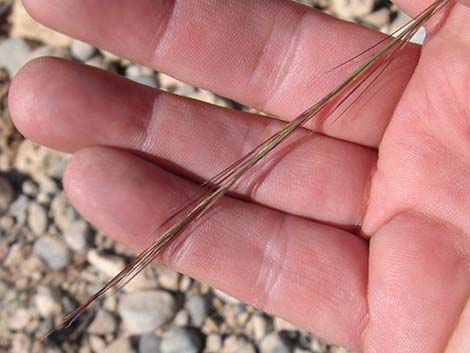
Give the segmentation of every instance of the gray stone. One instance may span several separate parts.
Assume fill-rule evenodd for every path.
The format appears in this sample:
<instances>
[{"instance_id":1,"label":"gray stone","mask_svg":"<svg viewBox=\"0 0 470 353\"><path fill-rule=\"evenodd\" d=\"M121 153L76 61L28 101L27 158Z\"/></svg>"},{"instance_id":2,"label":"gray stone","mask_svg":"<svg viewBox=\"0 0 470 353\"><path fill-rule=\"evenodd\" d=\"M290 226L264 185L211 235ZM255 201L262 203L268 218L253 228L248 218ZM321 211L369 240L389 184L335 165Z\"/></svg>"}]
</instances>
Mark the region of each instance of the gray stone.
<instances>
[{"instance_id":1,"label":"gray stone","mask_svg":"<svg viewBox=\"0 0 470 353\"><path fill-rule=\"evenodd\" d=\"M32 197L36 197L38 194L39 193L39 189L36 183L35 183L31 180L26 180L22 185L22 192L27 195Z\"/></svg>"},{"instance_id":2,"label":"gray stone","mask_svg":"<svg viewBox=\"0 0 470 353\"><path fill-rule=\"evenodd\" d=\"M17 310L16 310L13 315L9 320L8 325L11 330L18 331L22 330L27 326L30 321L31 317L29 310L25 308L21 308Z\"/></svg>"},{"instance_id":3,"label":"gray stone","mask_svg":"<svg viewBox=\"0 0 470 353\"><path fill-rule=\"evenodd\" d=\"M427 36L427 32L425 28L426 27L420 27L419 29L413 37L412 36L411 42L416 43L422 45L424 42Z\"/></svg>"},{"instance_id":4,"label":"gray stone","mask_svg":"<svg viewBox=\"0 0 470 353\"><path fill-rule=\"evenodd\" d=\"M90 59L96 54L97 54L97 49L91 45L78 40L73 40L73 41L70 48L72 56L76 59L82 62L85 62Z\"/></svg>"},{"instance_id":5,"label":"gray stone","mask_svg":"<svg viewBox=\"0 0 470 353\"><path fill-rule=\"evenodd\" d=\"M118 306L118 311L128 332L135 334L141 334L153 331L169 322L174 316L176 312L176 304L174 299L169 293L162 291L147 291L145 292L138 292L124 295L121 299Z\"/></svg>"},{"instance_id":6,"label":"gray stone","mask_svg":"<svg viewBox=\"0 0 470 353\"><path fill-rule=\"evenodd\" d=\"M260 353L291 353L291 350L281 338L277 332L274 332L264 338L261 343L259 349L260 347Z\"/></svg>"},{"instance_id":7,"label":"gray stone","mask_svg":"<svg viewBox=\"0 0 470 353\"><path fill-rule=\"evenodd\" d=\"M155 72L151 69L147 67L141 65L135 64L130 64L126 69L126 77L130 78L130 79L141 76L154 76Z\"/></svg>"},{"instance_id":8,"label":"gray stone","mask_svg":"<svg viewBox=\"0 0 470 353\"><path fill-rule=\"evenodd\" d=\"M201 351L203 346L203 342L200 334L193 329L189 328L180 327L176 327L167 332L163 337L161 345L161 353L197 353Z\"/></svg>"},{"instance_id":9,"label":"gray stone","mask_svg":"<svg viewBox=\"0 0 470 353\"><path fill-rule=\"evenodd\" d=\"M47 176L46 176L39 178L39 188L40 192L47 194L55 194L59 192L59 188L55 180Z\"/></svg>"},{"instance_id":10,"label":"gray stone","mask_svg":"<svg viewBox=\"0 0 470 353\"><path fill-rule=\"evenodd\" d=\"M38 289L36 294L34 298L34 303L38 312L40 316L44 318L48 318L52 316L59 309L58 306L59 300L54 295L50 288L45 286L40 286Z\"/></svg>"},{"instance_id":11,"label":"gray stone","mask_svg":"<svg viewBox=\"0 0 470 353\"><path fill-rule=\"evenodd\" d=\"M35 180L39 180L46 175L56 178L60 178L61 177L60 173L65 165L69 155L64 153L53 150L35 143L29 140L25 139L20 144L17 150L14 161L14 166L19 172L30 175Z\"/></svg>"},{"instance_id":12,"label":"gray stone","mask_svg":"<svg viewBox=\"0 0 470 353\"><path fill-rule=\"evenodd\" d=\"M70 204L68 200L63 192L56 194L51 203L51 207L52 215L55 224L63 231L67 230L70 226L78 217L77 213Z\"/></svg>"},{"instance_id":13,"label":"gray stone","mask_svg":"<svg viewBox=\"0 0 470 353\"><path fill-rule=\"evenodd\" d=\"M252 343L248 341L245 337L241 336L229 336L229 337L225 339L223 346L222 353L256 353L256 351Z\"/></svg>"},{"instance_id":14,"label":"gray stone","mask_svg":"<svg viewBox=\"0 0 470 353\"><path fill-rule=\"evenodd\" d=\"M10 353L22 353L29 352L31 351L32 341L31 337L25 334L21 333L16 333L18 334L14 334L11 338L11 348Z\"/></svg>"},{"instance_id":15,"label":"gray stone","mask_svg":"<svg viewBox=\"0 0 470 353\"><path fill-rule=\"evenodd\" d=\"M155 88L159 87L158 86L158 84L156 80L153 76L148 76L138 75L140 76L131 77L129 78L133 81L143 85Z\"/></svg>"},{"instance_id":16,"label":"gray stone","mask_svg":"<svg viewBox=\"0 0 470 353\"><path fill-rule=\"evenodd\" d=\"M70 51L66 48L57 47L53 47L46 45L39 47L34 50L30 53L29 60L31 60L42 57L53 57L65 59L71 59Z\"/></svg>"},{"instance_id":17,"label":"gray stone","mask_svg":"<svg viewBox=\"0 0 470 353\"><path fill-rule=\"evenodd\" d=\"M135 353L135 351L132 347L130 340L127 338L119 338L113 342L103 350L102 349L102 353Z\"/></svg>"},{"instance_id":18,"label":"gray stone","mask_svg":"<svg viewBox=\"0 0 470 353\"><path fill-rule=\"evenodd\" d=\"M70 262L70 255L69 250L65 242L60 238L52 236L43 236L38 239L34 244L33 249L33 253L39 257L52 269L61 269L67 266Z\"/></svg>"},{"instance_id":19,"label":"gray stone","mask_svg":"<svg viewBox=\"0 0 470 353\"><path fill-rule=\"evenodd\" d=\"M186 326L189 324L190 318L189 313L185 310L180 310L175 316L173 321L175 325L180 326Z\"/></svg>"},{"instance_id":20,"label":"gray stone","mask_svg":"<svg viewBox=\"0 0 470 353\"><path fill-rule=\"evenodd\" d=\"M0 214L4 213L8 210L12 203L14 198L14 192L13 188L8 179L4 178L5 177L0 177Z\"/></svg>"},{"instance_id":21,"label":"gray stone","mask_svg":"<svg viewBox=\"0 0 470 353\"><path fill-rule=\"evenodd\" d=\"M0 42L0 67L4 67L8 73L11 79L13 78L23 65L28 61L31 50L25 40L21 38L10 38Z\"/></svg>"},{"instance_id":22,"label":"gray stone","mask_svg":"<svg viewBox=\"0 0 470 353\"><path fill-rule=\"evenodd\" d=\"M48 224L48 218L46 209L40 204L36 202L30 202L28 209L28 225L35 235L41 235L47 230Z\"/></svg>"},{"instance_id":23,"label":"gray stone","mask_svg":"<svg viewBox=\"0 0 470 353\"><path fill-rule=\"evenodd\" d=\"M27 212L30 200L24 195L21 195L11 204L9 212L16 219L16 223L22 225L26 223L27 217Z\"/></svg>"},{"instance_id":24,"label":"gray stone","mask_svg":"<svg viewBox=\"0 0 470 353\"><path fill-rule=\"evenodd\" d=\"M112 333L116 331L117 325L115 318L112 314L105 310L101 309L97 313L95 317L92 322L88 328L88 332L92 334L100 335L104 335Z\"/></svg>"},{"instance_id":25,"label":"gray stone","mask_svg":"<svg viewBox=\"0 0 470 353\"><path fill-rule=\"evenodd\" d=\"M77 220L72 223L69 228L65 230L64 235L64 239L70 248L75 251L83 254L88 250L90 241L91 233L91 229L86 221L82 220Z\"/></svg>"},{"instance_id":26,"label":"gray stone","mask_svg":"<svg viewBox=\"0 0 470 353\"><path fill-rule=\"evenodd\" d=\"M201 327L206 319L208 315L209 311L209 307L207 299L203 296L199 295L190 295L187 299L186 305L191 319L192 325L196 327Z\"/></svg>"},{"instance_id":27,"label":"gray stone","mask_svg":"<svg viewBox=\"0 0 470 353\"><path fill-rule=\"evenodd\" d=\"M142 335L139 341L139 353L161 353L161 349L160 349L162 338L152 333L149 333L147 334Z\"/></svg>"}]
</instances>

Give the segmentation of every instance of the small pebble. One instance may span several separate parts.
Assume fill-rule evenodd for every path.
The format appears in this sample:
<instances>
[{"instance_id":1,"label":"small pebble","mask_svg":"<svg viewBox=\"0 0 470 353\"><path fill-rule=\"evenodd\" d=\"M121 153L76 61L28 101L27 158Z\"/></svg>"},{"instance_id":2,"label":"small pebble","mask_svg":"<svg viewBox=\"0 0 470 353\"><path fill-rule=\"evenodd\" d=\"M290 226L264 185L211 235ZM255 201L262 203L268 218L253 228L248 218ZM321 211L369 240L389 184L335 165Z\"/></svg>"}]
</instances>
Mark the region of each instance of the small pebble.
<instances>
[{"instance_id":1,"label":"small pebble","mask_svg":"<svg viewBox=\"0 0 470 353\"><path fill-rule=\"evenodd\" d=\"M163 73L159 73L158 76L159 81L161 88L167 91L173 92L181 88L186 85L185 83L174 78Z\"/></svg>"},{"instance_id":2,"label":"small pebble","mask_svg":"<svg viewBox=\"0 0 470 353\"><path fill-rule=\"evenodd\" d=\"M164 288L170 290L177 291L179 286L178 284L179 284L180 275L176 272L169 269L165 269L164 271L159 274L158 279L160 285Z\"/></svg>"},{"instance_id":3,"label":"small pebble","mask_svg":"<svg viewBox=\"0 0 470 353\"><path fill-rule=\"evenodd\" d=\"M85 62L86 65L101 69L106 70L110 69L108 63L104 61L104 60L101 56L97 55L99 56L95 56Z\"/></svg>"},{"instance_id":4,"label":"small pebble","mask_svg":"<svg viewBox=\"0 0 470 353\"><path fill-rule=\"evenodd\" d=\"M248 341L245 337L241 336L230 336L225 339L223 346L222 353L256 353L256 351L252 343Z\"/></svg>"},{"instance_id":5,"label":"small pebble","mask_svg":"<svg viewBox=\"0 0 470 353\"><path fill-rule=\"evenodd\" d=\"M93 249L87 253L87 259L89 263L101 273L110 278L111 278L118 274L125 266L125 261L121 258L117 256L104 254L100 253Z\"/></svg>"},{"instance_id":6,"label":"small pebble","mask_svg":"<svg viewBox=\"0 0 470 353\"><path fill-rule=\"evenodd\" d=\"M59 191L59 187L56 181L49 177L45 176L40 178L39 183L39 189L41 193L50 194L57 194Z\"/></svg>"},{"instance_id":7,"label":"small pebble","mask_svg":"<svg viewBox=\"0 0 470 353\"><path fill-rule=\"evenodd\" d=\"M38 256L52 269L56 270L61 269L67 266L70 262L70 253L68 248L65 242L60 238L52 236L43 236L38 239L34 244L33 249L33 253Z\"/></svg>"},{"instance_id":8,"label":"small pebble","mask_svg":"<svg viewBox=\"0 0 470 353\"><path fill-rule=\"evenodd\" d=\"M91 45L78 40L73 40L70 48L72 56L76 59L82 62L85 62L90 59L97 53L97 49Z\"/></svg>"},{"instance_id":9,"label":"small pebble","mask_svg":"<svg viewBox=\"0 0 470 353\"><path fill-rule=\"evenodd\" d=\"M179 289L180 291L185 292L189 291L193 282L191 278L187 276L182 276L181 281L180 279Z\"/></svg>"},{"instance_id":10,"label":"small pebble","mask_svg":"<svg viewBox=\"0 0 470 353\"><path fill-rule=\"evenodd\" d=\"M108 346L106 348L102 350L102 353L135 353L135 351L132 347L130 340L127 338L119 338L113 342Z\"/></svg>"},{"instance_id":11,"label":"small pebble","mask_svg":"<svg viewBox=\"0 0 470 353\"><path fill-rule=\"evenodd\" d=\"M34 303L38 312L40 316L44 318L48 318L52 316L54 312L58 310L58 301L49 287L45 286L41 286L37 289L37 293L34 297Z\"/></svg>"},{"instance_id":12,"label":"small pebble","mask_svg":"<svg viewBox=\"0 0 470 353\"><path fill-rule=\"evenodd\" d=\"M210 334L206 336L206 342L205 351L213 353L220 352L222 348L222 338L223 337L218 334Z\"/></svg>"},{"instance_id":13,"label":"small pebble","mask_svg":"<svg viewBox=\"0 0 470 353\"><path fill-rule=\"evenodd\" d=\"M93 335L92 334L89 338L89 343L94 353L102 353L106 347L106 342L101 337ZM108 352L111 353L115 353L113 352Z\"/></svg>"},{"instance_id":14,"label":"small pebble","mask_svg":"<svg viewBox=\"0 0 470 353\"><path fill-rule=\"evenodd\" d=\"M22 192L26 195L33 197L33 198L37 196L39 192L39 188L38 185L31 180L26 180L22 185Z\"/></svg>"},{"instance_id":15,"label":"small pebble","mask_svg":"<svg viewBox=\"0 0 470 353\"><path fill-rule=\"evenodd\" d=\"M30 202L28 209L28 225L35 235L42 235L47 230L48 224L48 218L46 209L40 204L36 202Z\"/></svg>"},{"instance_id":16,"label":"small pebble","mask_svg":"<svg viewBox=\"0 0 470 353\"><path fill-rule=\"evenodd\" d=\"M169 293L162 291L148 291L146 292L138 292L125 295L121 297L118 307L118 312L122 319L127 331L133 334L141 334L153 331L169 322L176 315L176 303L174 299Z\"/></svg>"},{"instance_id":17,"label":"small pebble","mask_svg":"<svg viewBox=\"0 0 470 353\"><path fill-rule=\"evenodd\" d=\"M9 208L13 201L14 197L14 192L13 188L8 179L4 178L5 177L0 177L0 214L2 214L6 212Z\"/></svg>"},{"instance_id":18,"label":"small pebble","mask_svg":"<svg viewBox=\"0 0 470 353\"><path fill-rule=\"evenodd\" d=\"M190 295L187 299L186 305L190 316L192 325L196 327L201 327L206 319L208 315L209 309L208 301L204 296L196 295Z\"/></svg>"},{"instance_id":19,"label":"small pebble","mask_svg":"<svg viewBox=\"0 0 470 353\"><path fill-rule=\"evenodd\" d=\"M51 206L52 215L54 222L63 232L79 217L77 213L70 204L68 200L63 192L56 194L51 202Z\"/></svg>"},{"instance_id":20,"label":"small pebble","mask_svg":"<svg viewBox=\"0 0 470 353\"><path fill-rule=\"evenodd\" d=\"M266 318L261 315L256 314L252 316L251 320L250 320L252 325L253 331L253 336L256 341L260 341L261 340L265 337L267 333L268 323L266 319Z\"/></svg>"},{"instance_id":21,"label":"small pebble","mask_svg":"<svg viewBox=\"0 0 470 353\"><path fill-rule=\"evenodd\" d=\"M311 353L310 351L300 348L295 348L294 352L292 353Z\"/></svg>"},{"instance_id":22,"label":"small pebble","mask_svg":"<svg viewBox=\"0 0 470 353\"><path fill-rule=\"evenodd\" d=\"M161 353L198 353L202 350L203 342L200 333L190 328L176 327L164 334L161 344Z\"/></svg>"},{"instance_id":23,"label":"small pebble","mask_svg":"<svg viewBox=\"0 0 470 353\"><path fill-rule=\"evenodd\" d=\"M31 337L25 334L21 333L15 333L11 338L12 341L10 353L22 353L29 352L31 351L32 341Z\"/></svg>"},{"instance_id":24,"label":"small pebble","mask_svg":"<svg viewBox=\"0 0 470 353\"><path fill-rule=\"evenodd\" d=\"M81 219L73 222L70 226L64 233L64 240L72 250L84 254L88 250L90 241L91 234L91 230L87 222Z\"/></svg>"},{"instance_id":25,"label":"small pebble","mask_svg":"<svg viewBox=\"0 0 470 353\"><path fill-rule=\"evenodd\" d=\"M148 333L143 335L142 335L139 341L139 353L161 353L161 349L160 349L162 338L152 333Z\"/></svg>"},{"instance_id":26,"label":"small pebble","mask_svg":"<svg viewBox=\"0 0 470 353\"><path fill-rule=\"evenodd\" d=\"M424 42L427 36L427 32L425 28L426 27L420 27L419 29L413 37L412 36L411 42L422 45Z\"/></svg>"},{"instance_id":27,"label":"small pebble","mask_svg":"<svg viewBox=\"0 0 470 353\"><path fill-rule=\"evenodd\" d=\"M66 48L57 47L53 47L46 45L39 47L32 51L29 56L28 60L31 60L42 57L53 57L65 59L71 59L70 51Z\"/></svg>"},{"instance_id":28,"label":"small pebble","mask_svg":"<svg viewBox=\"0 0 470 353\"><path fill-rule=\"evenodd\" d=\"M88 332L92 334L99 335L106 335L115 332L117 325L115 318L112 314L105 310L101 309L97 313L95 317L92 322L88 328Z\"/></svg>"},{"instance_id":29,"label":"small pebble","mask_svg":"<svg viewBox=\"0 0 470 353\"><path fill-rule=\"evenodd\" d=\"M0 42L0 67L4 67L8 73L12 79L20 69L28 60L31 50L28 45L26 41L22 38L11 38L5 39Z\"/></svg>"},{"instance_id":30,"label":"small pebble","mask_svg":"<svg viewBox=\"0 0 470 353\"><path fill-rule=\"evenodd\" d=\"M30 200L24 195L21 195L11 204L9 212L16 219L16 223L20 225L24 225L26 223L27 219L27 212Z\"/></svg>"},{"instance_id":31,"label":"small pebble","mask_svg":"<svg viewBox=\"0 0 470 353\"><path fill-rule=\"evenodd\" d=\"M36 198L36 201L41 204L44 205L49 205L51 201L51 195L43 192L40 192Z\"/></svg>"},{"instance_id":32,"label":"small pebble","mask_svg":"<svg viewBox=\"0 0 470 353\"><path fill-rule=\"evenodd\" d=\"M131 80L140 84L154 88L158 88L158 84L156 80L153 76L145 76L139 75L141 76L130 77Z\"/></svg>"},{"instance_id":33,"label":"small pebble","mask_svg":"<svg viewBox=\"0 0 470 353\"><path fill-rule=\"evenodd\" d=\"M185 326L189 325L190 319L190 317L187 311L183 309L184 310L181 310L176 314L174 319L173 321L175 325L180 326Z\"/></svg>"},{"instance_id":34,"label":"small pebble","mask_svg":"<svg viewBox=\"0 0 470 353\"><path fill-rule=\"evenodd\" d=\"M147 67L141 65L135 64L130 64L126 69L126 77L130 78L130 79L141 76L154 76L155 72L151 69Z\"/></svg>"},{"instance_id":35,"label":"small pebble","mask_svg":"<svg viewBox=\"0 0 470 353\"><path fill-rule=\"evenodd\" d=\"M27 326L30 321L31 317L29 310L25 308L21 308L17 310L16 310L14 314L10 319L8 322L8 325L10 329L15 331L19 331L23 329Z\"/></svg>"},{"instance_id":36,"label":"small pebble","mask_svg":"<svg viewBox=\"0 0 470 353\"><path fill-rule=\"evenodd\" d=\"M276 331L293 331L297 330L297 327L289 322L285 320L278 317L274 317L274 326Z\"/></svg>"},{"instance_id":37,"label":"small pebble","mask_svg":"<svg viewBox=\"0 0 470 353\"><path fill-rule=\"evenodd\" d=\"M260 348L260 353L291 353L291 350L281 338L277 332L274 332L267 336L261 341Z\"/></svg>"}]
</instances>

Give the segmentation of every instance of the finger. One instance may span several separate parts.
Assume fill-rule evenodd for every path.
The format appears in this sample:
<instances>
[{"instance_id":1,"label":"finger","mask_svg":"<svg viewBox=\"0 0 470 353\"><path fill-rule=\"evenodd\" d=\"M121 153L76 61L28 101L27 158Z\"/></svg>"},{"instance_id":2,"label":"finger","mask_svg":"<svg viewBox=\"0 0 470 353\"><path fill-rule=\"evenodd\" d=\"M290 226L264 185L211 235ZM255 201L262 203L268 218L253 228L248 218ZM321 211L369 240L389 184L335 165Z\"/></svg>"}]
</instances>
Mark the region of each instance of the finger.
<instances>
[{"instance_id":1,"label":"finger","mask_svg":"<svg viewBox=\"0 0 470 353\"><path fill-rule=\"evenodd\" d=\"M282 123L273 119L220 108L153 90L99 70L54 59L42 59L31 64L22 71L13 84L10 94L10 109L13 120L22 133L29 138L54 148L72 152L87 146L106 145L138 151L149 156L166 168L200 181L209 179L230 165L282 127ZM370 179L377 157L375 152L357 145L323 136L311 136L304 130L293 137L295 142L278 151L246 178L234 191L239 194L254 201L289 213L351 228L360 224L366 207L366 197Z\"/></svg>"},{"instance_id":2,"label":"finger","mask_svg":"<svg viewBox=\"0 0 470 353\"><path fill-rule=\"evenodd\" d=\"M329 74L325 72L383 39L383 35L356 25L340 21L289 1L245 0L236 2L218 1L120 0L110 3L97 0L76 1L48 0L24 0L26 7L36 19L48 26L167 73L180 79L289 120L313 104L344 79L353 67L346 67ZM417 60L418 50L414 48L391 65L378 84L363 97L362 104L356 104L347 117L334 124L325 124L317 128L332 136L371 146L377 146L402 91L412 73Z\"/></svg>"},{"instance_id":3,"label":"finger","mask_svg":"<svg viewBox=\"0 0 470 353\"><path fill-rule=\"evenodd\" d=\"M468 280L470 272L470 255L467 238L460 231L431 217L403 212L383 226L372 238L370 247L369 302L370 317L365 341L371 352L422 352L437 353L444 352L464 308L470 292L470 284Z\"/></svg>"},{"instance_id":4,"label":"finger","mask_svg":"<svg viewBox=\"0 0 470 353\"><path fill-rule=\"evenodd\" d=\"M470 297L463 312L460 316L457 326L447 347L445 353L464 353L470 351L470 337L467 332L470 332Z\"/></svg>"},{"instance_id":5,"label":"finger","mask_svg":"<svg viewBox=\"0 0 470 353\"><path fill-rule=\"evenodd\" d=\"M367 246L364 241L343 231L240 201L227 198L222 201L212 215L188 234L174 240L161 257L162 261L176 270L221 289L242 300L337 342L355 348L360 348L361 334L366 315ZM93 148L78 152L71 161L66 171L64 184L67 195L80 212L92 222L119 241L141 250L156 238L151 232L169 216L169 210L179 206L199 188L166 172L152 164L125 152L104 148Z\"/></svg>"},{"instance_id":6,"label":"finger","mask_svg":"<svg viewBox=\"0 0 470 353\"><path fill-rule=\"evenodd\" d=\"M466 6L470 7L470 0L459 0L457 1L465 5Z\"/></svg>"}]
</instances>

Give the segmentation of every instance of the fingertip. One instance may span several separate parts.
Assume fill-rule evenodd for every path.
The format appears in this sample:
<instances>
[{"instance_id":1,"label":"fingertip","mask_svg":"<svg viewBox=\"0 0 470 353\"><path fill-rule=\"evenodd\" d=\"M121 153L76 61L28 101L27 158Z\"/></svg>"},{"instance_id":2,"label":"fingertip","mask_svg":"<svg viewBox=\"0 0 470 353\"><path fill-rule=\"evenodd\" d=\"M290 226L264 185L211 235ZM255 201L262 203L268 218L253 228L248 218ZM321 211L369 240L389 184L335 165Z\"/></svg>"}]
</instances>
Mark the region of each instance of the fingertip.
<instances>
[{"instance_id":1,"label":"fingertip","mask_svg":"<svg viewBox=\"0 0 470 353\"><path fill-rule=\"evenodd\" d=\"M29 138L37 131L39 121L35 118L36 116L35 112L38 99L38 93L44 78L50 58L39 58L31 61L24 65L14 78L10 87L8 99L11 118L17 129L25 136Z\"/></svg>"},{"instance_id":2,"label":"fingertip","mask_svg":"<svg viewBox=\"0 0 470 353\"><path fill-rule=\"evenodd\" d=\"M79 111L77 103L80 92L84 92L80 88L81 78L84 72L77 69L78 65L59 58L41 57L31 61L24 66L15 77L10 88L9 97L9 109L12 120L17 129L27 138L52 148L68 152L75 151L77 143L84 135L80 133L81 122L77 116ZM74 120L76 124L72 125ZM74 129L73 133L69 132Z\"/></svg>"},{"instance_id":3,"label":"fingertip","mask_svg":"<svg viewBox=\"0 0 470 353\"><path fill-rule=\"evenodd\" d=\"M47 1L41 0L43 1L31 0L22 0L22 2L23 6L29 15L35 20L39 22L42 22L41 16L42 10L46 9L46 13L48 12L47 10L48 6L51 2L52 1Z\"/></svg>"},{"instance_id":4,"label":"fingertip","mask_svg":"<svg viewBox=\"0 0 470 353\"><path fill-rule=\"evenodd\" d=\"M88 149L84 149L73 154L71 158L68 160L66 168L65 168L62 180L64 191L67 196L71 201L75 199L75 196L83 193L83 178L81 178L82 170L83 170L82 165L83 165L82 161L86 161L87 160L82 158L82 154L88 153Z\"/></svg>"},{"instance_id":5,"label":"fingertip","mask_svg":"<svg viewBox=\"0 0 470 353\"><path fill-rule=\"evenodd\" d=\"M63 179L64 190L68 198L75 204L80 207L84 200L89 202L92 201L88 194L95 194L100 190L93 191L98 188L102 189L107 185L103 181L107 178L106 174L113 170L110 164L113 159L113 153L109 148L99 147L89 147L75 152L68 162L67 166L64 172Z\"/></svg>"}]
</instances>

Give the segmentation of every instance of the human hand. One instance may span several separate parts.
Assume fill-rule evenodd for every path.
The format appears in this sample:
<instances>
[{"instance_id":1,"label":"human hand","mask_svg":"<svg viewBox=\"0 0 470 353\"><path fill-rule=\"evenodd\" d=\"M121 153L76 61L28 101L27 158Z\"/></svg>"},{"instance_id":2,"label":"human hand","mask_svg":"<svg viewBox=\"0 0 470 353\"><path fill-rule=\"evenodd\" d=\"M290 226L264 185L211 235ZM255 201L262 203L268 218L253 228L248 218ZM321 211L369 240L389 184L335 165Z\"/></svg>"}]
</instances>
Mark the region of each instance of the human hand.
<instances>
[{"instance_id":1,"label":"human hand","mask_svg":"<svg viewBox=\"0 0 470 353\"><path fill-rule=\"evenodd\" d=\"M419 48L411 47L393 63L375 87L362 100L335 123L309 126L300 133L316 128L326 134L307 139L286 154L265 176L254 191L240 186L236 192L253 202L226 196L220 210L187 237L176 239L160 256L163 263L337 343L365 352L469 352L470 323L470 65L470 11L461 1L439 20L417 66ZM211 177L283 126L279 121L220 108L150 89L98 70L55 59L40 59L28 64L14 80L9 98L13 121L25 136L42 144L74 154L64 175L64 187L71 201L86 218L118 240L140 250L150 244L152 231L199 188L197 180ZM356 25L339 21L287 1L190 1L132 0L102 1L24 0L26 8L43 24L237 101L289 119L312 104L344 78L344 69L322 76L318 75L382 39L382 35ZM395 1L412 15L425 8L431 0L409 1Z\"/></svg>"}]
</instances>

